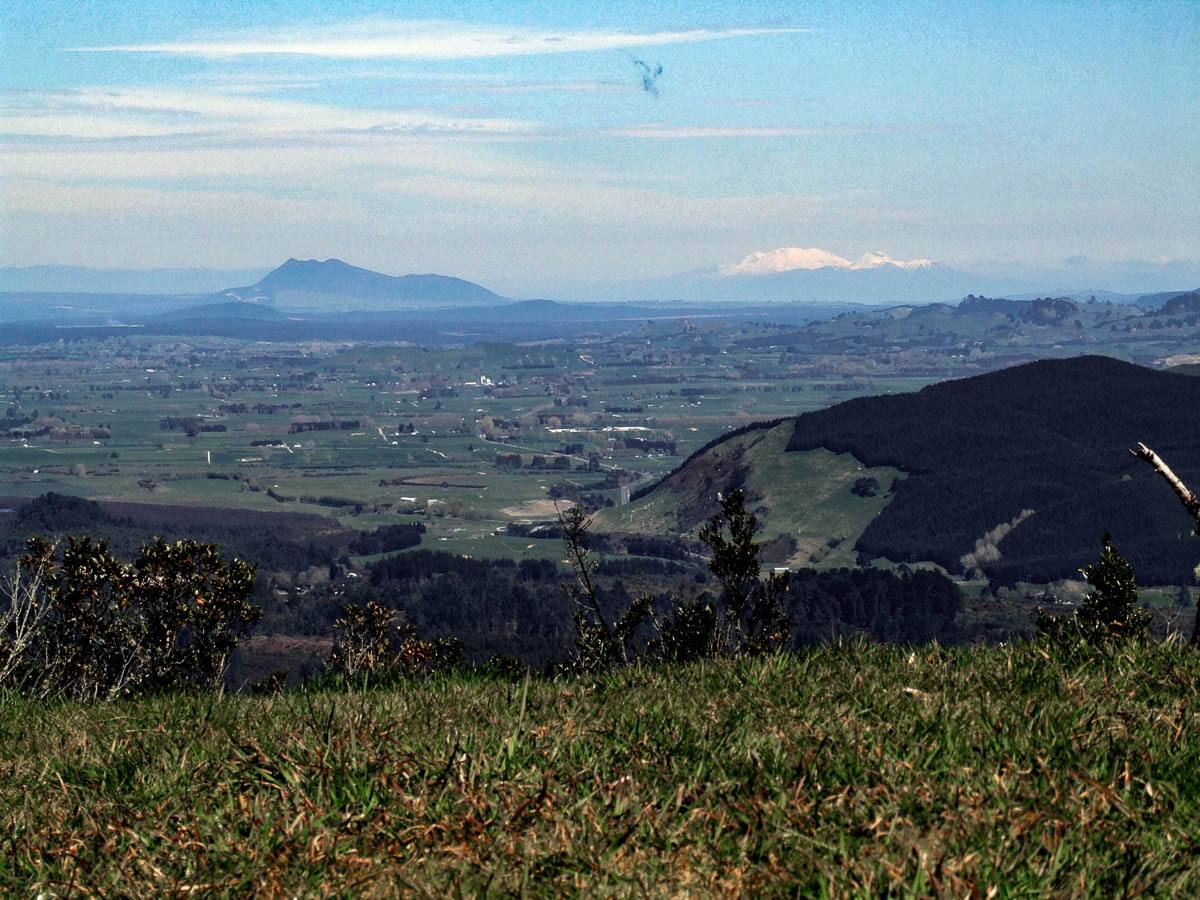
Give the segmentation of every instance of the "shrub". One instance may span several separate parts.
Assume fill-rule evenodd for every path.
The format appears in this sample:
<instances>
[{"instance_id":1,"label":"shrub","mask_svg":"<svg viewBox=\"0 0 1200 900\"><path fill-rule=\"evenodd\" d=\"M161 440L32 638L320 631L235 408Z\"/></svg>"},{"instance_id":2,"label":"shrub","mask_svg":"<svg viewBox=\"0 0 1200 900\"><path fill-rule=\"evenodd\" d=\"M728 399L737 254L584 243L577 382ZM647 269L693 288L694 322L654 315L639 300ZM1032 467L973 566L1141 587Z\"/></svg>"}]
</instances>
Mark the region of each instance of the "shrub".
<instances>
[{"instance_id":1,"label":"shrub","mask_svg":"<svg viewBox=\"0 0 1200 900\"><path fill-rule=\"evenodd\" d=\"M416 637L416 627L410 623L399 622L397 612L373 601L362 604L348 604L334 623L336 642L328 661L328 670L349 678L364 677L375 680L397 677L408 678L461 668L464 661L463 642L457 637L423 640Z\"/></svg>"},{"instance_id":2,"label":"shrub","mask_svg":"<svg viewBox=\"0 0 1200 900\"><path fill-rule=\"evenodd\" d=\"M515 657L500 653L495 653L477 670L486 677L510 681L521 681L529 675L530 669L526 663Z\"/></svg>"},{"instance_id":3,"label":"shrub","mask_svg":"<svg viewBox=\"0 0 1200 900\"><path fill-rule=\"evenodd\" d=\"M581 503L558 515L564 548L575 579L574 584L564 585L564 590L575 607L572 616L576 631L576 667L586 671L599 671L633 662L637 657L635 638L640 627L651 618L651 599L645 595L634 600L616 622L610 623L601 605L593 576L600 562L592 555L590 528L592 520L585 514Z\"/></svg>"},{"instance_id":4,"label":"shrub","mask_svg":"<svg viewBox=\"0 0 1200 900\"><path fill-rule=\"evenodd\" d=\"M857 478L850 491L857 496L868 498L877 496L880 489L879 481L876 478L869 476Z\"/></svg>"},{"instance_id":5,"label":"shrub","mask_svg":"<svg viewBox=\"0 0 1200 900\"><path fill-rule=\"evenodd\" d=\"M718 640L720 632L718 616L712 604L701 600L683 602L678 605L673 616L661 623L654 646L665 658L682 662L715 655L719 647Z\"/></svg>"},{"instance_id":6,"label":"shrub","mask_svg":"<svg viewBox=\"0 0 1200 900\"><path fill-rule=\"evenodd\" d=\"M226 565L216 545L185 541L168 544L161 539L145 544L132 564L124 564L110 554L107 542L68 536L60 558L57 547L36 536L27 543L28 551L10 585L0 653L2 684L44 696L60 694L79 699L103 699L183 685L215 687L223 676L228 657L246 631L262 614L249 600L255 580L255 568L237 559Z\"/></svg>"},{"instance_id":7,"label":"shrub","mask_svg":"<svg viewBox=\"0 0 1200 900\"><path fill-rule=\"evenodd\" d=\"M758 527L757 518L745 509L743 490L734 488L721 501L721 512L713 516L699 532L699 538L711 550L709 569L722 586L723 620L722 650L735 655L763 653L781 647L790 636L790 623L780 601L788 585L788 573L772 573L763 578L760 574L761 544L753 538Z\"/></svg>"},{"instance_id":8,"label":"shrub","mask_svg":"<svg viewBox=\"0 0 1200 900\"><path fill-rule=\"evenodd\" d=\"M1038 609L1038 632L1059 644L1084 644L1094 646L1131 639L1145 639L1151 616L1138 606L1138 589L1132 564L1112 547L1111 535L1105 533L1100 561L1080 571L1092 589L1072 617L1051 617Z\"/></svg>"},{"instance_id":9,"label":"shrub","mask_svg":"<svg viewBox=\"0 0 1200 900\"><path fill-rule=\"evenodd\" d=\"M674 611L661 621L653 613L651 598L645 595L633 601L620 618L610 624L600 605L592 575L598 565L588 548L590 522L578 506L560 516L566 553L575 575L575 584L566 587L576 606L573 616L576 628L576 666L590 672L630 663L647 656L683 660L720 655L741 656L780 650L790 637L791 622L781 602L788 585L788 573L761 575L759 542L753 539L758 526L756 517L745 509L743 491L734 488L721 502L721 511L700 529L699 538L710 549L709 569L722 588L718 603L709 602L707 596L676 602ZM657 634L642 645L636 639L640 627L649 622Z\"/></svg>"}]
</instances>

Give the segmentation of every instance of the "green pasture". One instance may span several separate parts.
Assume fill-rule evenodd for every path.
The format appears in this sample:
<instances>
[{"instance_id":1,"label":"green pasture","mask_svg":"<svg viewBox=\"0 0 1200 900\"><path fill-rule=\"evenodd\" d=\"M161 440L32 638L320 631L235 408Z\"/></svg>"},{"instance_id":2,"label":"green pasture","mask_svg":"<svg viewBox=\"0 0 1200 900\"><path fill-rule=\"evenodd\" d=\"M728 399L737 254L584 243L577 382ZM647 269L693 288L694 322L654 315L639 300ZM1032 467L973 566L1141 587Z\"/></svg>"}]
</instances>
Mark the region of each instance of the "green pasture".
<instances>
[{"instance_id":1,"label":"green pasture","mask_svg":"<svg viewBox=\"0 0 1200 900\"><path fill-rule=\"evenodd\" d=\"M792 415L864 394L915 389L930 379L873 374L865 377L794 375L779 348L729 350L709 359L691 354L692 335L678 322L653 326L654 341L618 338L582 347L489 344L452 348L381 346L248 344L223 339L125 338L41 348L0 359L0 416L11 406L14 418L35 410L82 429L108 427L112 436L0 440L0 487L11 496L34 496L49 490L99 499L310 512L334 516L350 527L371 528L409 513L408 496L430 511L431 540L460 552L497 556L527 552L492 533L505 523L550 515L528 511L562 481L591 494L600 475L573 471L593 453L601 457L602 470L623 469L639 484L664 476L711 439L749 422ZM849 537L825 557L833 564L848 562L848 547L879 504L849 502L838 488L853 466L768 458L764 451L764 495L778 512L766 517L773 532L799 531L802 537ZM569 472L528 468L535 453L552 460L567 444L581 444ZM488 442L481 437L481 422L487 416L520 426L509 442ZM626 437L675 442L675 455L620 447ZM168 417L227 429L194 435L160 427ZM315 420L358 423L352 427L288 433L292 424ZM300 502L300 497L344 499L363 508L356 516L346 508ZM526 466L519 471L495 466L496 453L521 453ZM724 324L713 334L757 335L761 326ZM538 415L572 430L554 434ZM824 512L802 497L823 498L831 507ZM807 484L801 491L779 489L785 483ZM608 490L601 495L619 503L621 491ZM287 446L252 446L267 440Z\"/></svg>"},{"instance_id":2,"label":"green pasture","mask_svg":"<svg viewBox=\"0 0 1200 900\"><path fill-rule=\"evenodd\" d=\"M784 452L792 431L790 421L768 429L754 430L710 449L706 457L742 450L742 462L750 470L744 487L754 499L752 504L761 524L760 539L765 542L787 534L797 541L797 550L787 564L795 566L811 565L833 568L856 565L853 546L864 529L889 501L891 485L902 473L891 467L866 468L849 454L835 454L828 451ZM596 529L650 533L678 533L677 515L679 503L690 498L690 487L681 488L683 494L667 485L626 506L601 511L596 518ZM862 497L851 493L857 478L875 477L879 491L874 497Z\"/></svg>"}]
</instances>

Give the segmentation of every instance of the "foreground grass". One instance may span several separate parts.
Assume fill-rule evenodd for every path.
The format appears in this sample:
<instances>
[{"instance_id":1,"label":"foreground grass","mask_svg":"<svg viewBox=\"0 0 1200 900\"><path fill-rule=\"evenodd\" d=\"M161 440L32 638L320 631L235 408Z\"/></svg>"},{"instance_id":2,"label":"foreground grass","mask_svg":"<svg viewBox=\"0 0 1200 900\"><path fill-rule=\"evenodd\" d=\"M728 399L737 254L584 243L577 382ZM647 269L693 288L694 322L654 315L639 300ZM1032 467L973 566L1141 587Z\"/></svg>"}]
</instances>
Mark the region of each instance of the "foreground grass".
<instances>
[{"instance_id":1,"label":"foreground grass","mask_svg":"<svg viewBox=\"0 0 1200 900\"><path fill-rule=\"evenodd\" d=\"M766 660L629 670L602 678L514 683L454 677L377 692L314 692L269 698L172 696L106 706L42 705L8 698L0 712L0 893L15 896L362 896L484 894L641 896L832 895L1034 896L1200 895L1200 655L1178 646L1146 645L1083 664L1063 664L1029 644L991 649L895 648L850 644Z\"/></svg>"}]
</instances>

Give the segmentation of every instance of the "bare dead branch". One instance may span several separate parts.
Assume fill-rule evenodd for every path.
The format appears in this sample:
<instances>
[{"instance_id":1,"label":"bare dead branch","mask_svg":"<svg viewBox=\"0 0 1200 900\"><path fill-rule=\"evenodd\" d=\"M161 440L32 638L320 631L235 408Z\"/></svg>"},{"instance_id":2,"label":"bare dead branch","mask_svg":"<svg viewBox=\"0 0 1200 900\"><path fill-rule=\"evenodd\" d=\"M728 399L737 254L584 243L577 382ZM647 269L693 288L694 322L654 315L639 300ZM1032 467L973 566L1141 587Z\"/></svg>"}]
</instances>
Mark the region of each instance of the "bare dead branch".
<instances>
[{"instance_id":1,"label":"bare dead branch","mask_svg":"<svg viewBox=\"0 0 1200 900\"><path fill-rule=\"evenodd\" d=\"M1152 450L1144 444L1139 442L1137 448L1129 451L1134 456L1147 462L1164 478L1174 491L1189 514L1197 522L1196 533L1200 535L1200 497L1186 487L1165 462Z\"/></svg>"},{"instance_id":2,"label":"bare dead branch","mask_svg":"<svg viewBox=\"0 0 1200 900\"><path fill-rule=\"evenodd\" d=\"M1200 536L1200 498L1185 486L1181 480L1157 454L1143 443L1139 442L1137 448L1129 450L1132 455L1149 463L1168 483L1179 498L1184 507L1197 524L1195 533ZM1191 646L1200 646L1200 615L1198 615L1192 631Z\"/></svg>"}]
</instances>

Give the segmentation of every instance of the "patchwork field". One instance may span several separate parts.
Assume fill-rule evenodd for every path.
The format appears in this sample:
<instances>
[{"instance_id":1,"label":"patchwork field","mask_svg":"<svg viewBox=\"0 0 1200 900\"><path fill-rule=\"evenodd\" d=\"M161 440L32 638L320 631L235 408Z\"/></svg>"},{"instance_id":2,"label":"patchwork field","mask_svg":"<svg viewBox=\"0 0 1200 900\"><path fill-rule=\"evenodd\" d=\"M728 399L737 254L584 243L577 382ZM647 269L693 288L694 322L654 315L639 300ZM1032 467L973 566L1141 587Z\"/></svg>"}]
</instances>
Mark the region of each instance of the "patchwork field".
<instances>
[{"instance_id":1,"label":"patchwork field","mask_svg":"<svg viewBox=\"0 0 1200 900\"><path fill-rule=\"evenodd\" d=\"M269 511L300 509L336 518L343 526L366 530L415 513L428 520L427 543L485 555L522 554L525 549L495 536L510 520L554 519L556 506L582 501L592 510L621 505L636 488L660 478L714 437L746 423L815 409L850 396L914 389L930 379L906 374L843 375L770 348L741 347L736 340L773 332L773 325L689 323L631 325L632 335L566 347L483 344L460 348L315 344L255 344L219 338L120 337L0 350L0 390L6 435L0 443L0 492L20 499L52 491L100 500ZM819 537L827 527L853 532L838 521L810 525ZM781 533L800 514L785 508Z\"/></svg>"}]
</instances>

